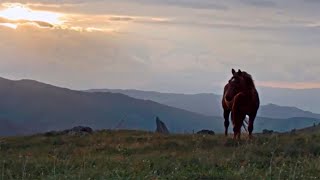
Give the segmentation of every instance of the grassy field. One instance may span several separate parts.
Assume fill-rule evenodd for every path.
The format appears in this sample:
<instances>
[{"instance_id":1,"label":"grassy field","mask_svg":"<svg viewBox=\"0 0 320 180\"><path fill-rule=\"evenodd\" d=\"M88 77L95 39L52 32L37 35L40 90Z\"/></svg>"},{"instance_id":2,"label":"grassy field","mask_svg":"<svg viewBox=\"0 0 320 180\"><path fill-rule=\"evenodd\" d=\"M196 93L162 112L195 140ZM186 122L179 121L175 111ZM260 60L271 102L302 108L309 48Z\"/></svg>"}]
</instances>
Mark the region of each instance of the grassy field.
<instances>
[{"instance_id":1,"label":"grassy field","mask_svg":"<svg viewBox=\"0 0 320 180\"><path fill-rule=\"evenodd\" d=\"M241 142L237 143L231 139L231 135L227 138L221 135L212 136L194 135L172 135L168 136L145 132L131 131L103 131L81 137L77 136L63 135L49 136L39 135L24 137L0 138L0 180L33 179L103 179L320 179L320 133L288 135L256 135L253 141L247 141L245 136Z\"/></svg>"}]
</instances>

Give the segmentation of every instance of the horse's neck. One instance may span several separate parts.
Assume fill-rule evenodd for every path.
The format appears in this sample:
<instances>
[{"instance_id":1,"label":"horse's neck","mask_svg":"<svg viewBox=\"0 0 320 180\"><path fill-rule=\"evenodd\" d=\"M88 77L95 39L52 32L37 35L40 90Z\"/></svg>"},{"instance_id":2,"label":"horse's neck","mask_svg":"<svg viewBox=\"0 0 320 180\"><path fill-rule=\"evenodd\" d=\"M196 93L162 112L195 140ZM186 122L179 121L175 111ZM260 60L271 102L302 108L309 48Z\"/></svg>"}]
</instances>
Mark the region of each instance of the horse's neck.
<instances>
[{"instance_id":1,"label":"horse's neck","mask_svg":"<svg viewBox=\"0 0 320 180\"><path fill-rule=\"evenodd\" d=\"M244 90L239 93L243 94L248 100L253 100L255 98L256 92L257 92L255 88L251 88Z\"/></svg>"}]
</instances>

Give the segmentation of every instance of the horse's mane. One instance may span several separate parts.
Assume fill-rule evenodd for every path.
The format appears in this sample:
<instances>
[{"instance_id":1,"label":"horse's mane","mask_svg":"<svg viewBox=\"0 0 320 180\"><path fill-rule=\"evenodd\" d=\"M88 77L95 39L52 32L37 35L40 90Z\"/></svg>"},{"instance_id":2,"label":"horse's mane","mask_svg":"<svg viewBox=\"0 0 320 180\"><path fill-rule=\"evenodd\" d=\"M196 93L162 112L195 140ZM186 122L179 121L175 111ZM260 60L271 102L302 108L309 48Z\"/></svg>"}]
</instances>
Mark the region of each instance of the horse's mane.
<instances>
[{"instance_id":1,"label":"horse's mane","mask_svg":"<svg viewBox=\"0 0 320 180\"><path fill-rule=\"evenodd\" d=\"M255 88L254 80L253 80L251 75L244 71L243 70L241 76L243 77L245 81L248 86L248 88Z\"/></svg>"}]
</instances>

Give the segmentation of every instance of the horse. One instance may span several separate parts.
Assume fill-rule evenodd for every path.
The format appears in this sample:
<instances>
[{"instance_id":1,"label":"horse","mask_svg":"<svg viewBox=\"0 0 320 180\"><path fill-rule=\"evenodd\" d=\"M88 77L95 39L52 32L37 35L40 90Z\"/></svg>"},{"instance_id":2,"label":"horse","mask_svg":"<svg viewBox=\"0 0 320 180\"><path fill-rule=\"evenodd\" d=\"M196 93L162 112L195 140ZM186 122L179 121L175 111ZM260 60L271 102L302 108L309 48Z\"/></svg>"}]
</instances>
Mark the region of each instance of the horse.
<instances>
[{"instance_id":1,"label":"horse","mask_svg":"<svg viewBox=\"0 0 320 180\"><path fill-rule=\"evenodd\" d=\"M249 116L248 129L250 139L252 138L252 134L254 122L260 105L259 95L251 75L244 71L238 70L238 73L232 68L232 77L224 87L224 90L222 99L222 103L224 120L225 132L225 136L228 136L229 118L231 111L231 118L233 125L233 130L234 134L233 139L237 139L240 140L241 128L245 119L247 115Z\"/></svg>"}]
</instances>

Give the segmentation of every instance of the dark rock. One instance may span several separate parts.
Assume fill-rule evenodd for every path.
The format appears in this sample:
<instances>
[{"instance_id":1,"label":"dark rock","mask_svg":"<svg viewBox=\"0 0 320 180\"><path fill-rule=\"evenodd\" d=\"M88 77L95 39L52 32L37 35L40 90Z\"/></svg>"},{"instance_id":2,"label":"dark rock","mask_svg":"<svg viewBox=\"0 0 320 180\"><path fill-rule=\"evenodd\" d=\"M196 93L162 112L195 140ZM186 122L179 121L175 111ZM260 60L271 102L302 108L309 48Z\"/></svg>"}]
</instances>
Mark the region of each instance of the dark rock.
<instances>
[{"instance_id":1,"label":"dark rock","mask_svg":"<svg viewBox=\"0 0 320 180\"><path fill-rule=\"evenodd\" d=\"M162 122L157 116L156 121L157 128L156 131L158 133L165 134L169 134L169 131L166 126L164 122Z\"/></svg>"},{"instance_id":2,"label":"dark rock","mask_svg":"<svg viewBox=\"0 0 320 180\"><path fill-rule=\"evenodd\" d=\"M211 135L215 135L215 132L211 130L200 130L202 131L198 131L197 134L202 134Z\"/></svg>"},{"instance_id":3,"label":"dark rock","mask_svg":"<svg viewBox=\"0 0 320 180\"><path fill-rule=\"evenodd\" d=\"M264 129L262 132L262 134L273 134L274 131L272 130Z\"/></svg>"},{"instance_id":4,"label":"dark rock","mask_svg":"<svg viewBox=\"0 0 320 180\"><path fill-rule=\"evenodd\" d=\"M91 134L93 132L92 128L88 127L78 126L73 128L72 127L71 131L78 132L85 132Z\"/></svg>"},{"instance_id":5,"label":"dark rock","mask_svg":"<svg viewBox=\"0 0 320 180\"><path fill-rule=\"evenodd\" d=\"M92 128L88 127L78 126L76 127L74 127L70 129L68 129L61 131L50 131L45 133L44 135L47 136L65 135L76 135L81 136L86 135L94 133L93 132Z\"/></svg>"},{"instance_id":6,"label":"dark rock","mask_svg":"<svg viewBox=\"0 0 320 180\"><path fill-rule=\"evenodd\" d=\"M92 128L88 127L78 126L71 129L67 130L66 131L65 129L64 134L73 135L83 135L92 134L93 132Z\"/></svg>"},{"instance_id":7,"label":"dark rock","mask_svg":"<svg viewBox=\"0 0 320 180\"><path fill-rule=\"evenodd\" d=\"M59 134L59 132L55 131L48 131L50 132L47 132L43 135L45 136L49 136L47 137L54 136L55 136Z\"/></svg>"}]
</instances>

